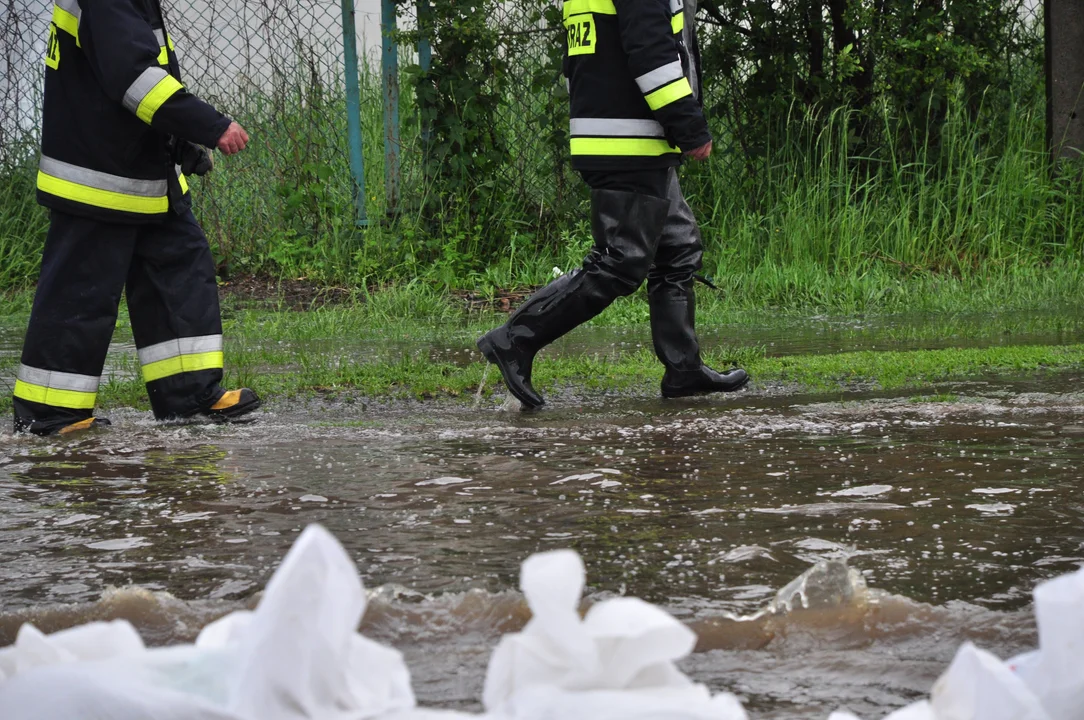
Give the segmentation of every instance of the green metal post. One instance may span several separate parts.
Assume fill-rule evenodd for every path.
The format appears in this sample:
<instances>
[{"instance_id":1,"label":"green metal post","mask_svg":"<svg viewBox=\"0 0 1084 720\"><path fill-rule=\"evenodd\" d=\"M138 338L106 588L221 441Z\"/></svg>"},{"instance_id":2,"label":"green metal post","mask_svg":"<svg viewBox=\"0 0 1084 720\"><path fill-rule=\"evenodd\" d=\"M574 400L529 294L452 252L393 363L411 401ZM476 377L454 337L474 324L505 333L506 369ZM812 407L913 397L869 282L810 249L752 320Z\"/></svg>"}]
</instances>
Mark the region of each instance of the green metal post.
<instances>
[{"instance_id":1,"label":"green metal post","mask_svg":"<svg viewBox=\"0 0 1084 720\"><path fill-rule=\"evenodd\" d=\"M418 26L420 33L417 49L420 69L426 73L431 67L432 51L430 36L431 31L430 20L430 5L429 0L417 0L417 16Z\"/></svg>"},{"instance_id":2,"label":"green metal post","mask_svg":"<svg viewBox=\"0 0 1084 720\"><path fill-rule=\"evenodd\" d=\"M344 50L344 64L350 168L354 187L355 221L358 227L368 226L363 149L360 109L360 92L354 0L341 0Z\"/></svg>"},{"instance_id":3,"label":"green metal post","mask_svg":"<svg viewBox=\"0 0 1084 720\"><path fill-rule=\"evenodd\" d=\"M398 58L396 8L394 0L382 0L382 62L385 142L386 205L388 213L397 210L399 203L400 173L400 151L399 102L400 94L398 70Z\"/></svg>"},{"instance_id":4,"label":"green metal post","mask_svg":"<svg viewBox=\"0 0 1084 720\"><path fill-rule=\"evenodd\" d=\"M431 16L431 8L429 0L417 0L417 21L419 33L417 48L419 66L424 74L429 72L432 62L432 47L430 38L432 33ZM421 138L426 147L428 153L428 144L431 138L431 128L428 123L424 123L421 129Z\"/></svg>"}]
</instances>

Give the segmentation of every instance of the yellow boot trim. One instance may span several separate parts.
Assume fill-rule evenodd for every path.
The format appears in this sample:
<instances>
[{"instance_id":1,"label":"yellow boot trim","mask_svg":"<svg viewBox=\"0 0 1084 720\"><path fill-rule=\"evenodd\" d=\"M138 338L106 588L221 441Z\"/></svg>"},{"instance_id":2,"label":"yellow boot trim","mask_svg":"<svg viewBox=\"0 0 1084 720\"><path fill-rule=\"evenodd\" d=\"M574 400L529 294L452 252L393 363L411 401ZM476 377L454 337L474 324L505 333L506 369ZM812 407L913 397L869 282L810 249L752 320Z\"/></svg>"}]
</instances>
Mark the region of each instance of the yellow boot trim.
<instances>
[{"instance_id":1,"label":"yellow boot trim","mask_svg":"<svg viewBox=\"0 0 1084 720\"><path fill-rule=\"evenodd\" d=\"M211 410L219 411L228 409L237 405L240 401L242 390L233 390L225 392L221 398L212 406Z\"/></svg>"},{"instance_id":2,"label":"yellow boot trim","mask_svg":"<svg viewBox=\"0 0 1084 720\"><path fill-rule=\"evenodd\" d=\"M89 429L95 424L95 418L92 417L66 426L57 432L61 435L65 435L71 433Z\"/></svg>"}]
</instances>

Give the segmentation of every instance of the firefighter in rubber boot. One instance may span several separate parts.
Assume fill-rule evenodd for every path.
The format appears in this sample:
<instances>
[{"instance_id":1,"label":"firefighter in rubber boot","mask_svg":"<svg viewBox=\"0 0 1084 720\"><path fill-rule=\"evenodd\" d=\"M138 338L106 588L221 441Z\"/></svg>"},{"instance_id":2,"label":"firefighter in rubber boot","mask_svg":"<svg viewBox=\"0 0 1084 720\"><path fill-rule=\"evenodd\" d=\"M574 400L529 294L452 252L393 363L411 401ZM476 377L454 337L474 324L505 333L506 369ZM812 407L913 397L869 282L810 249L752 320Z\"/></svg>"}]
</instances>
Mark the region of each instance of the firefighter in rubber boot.
<instances>
[{"instance_id":1,"label":"firefighter in rubber boot","mask_svg":"<svg viewBox=\"0 0 1084 720\"><path fill-rule=\"evenodd\" d=\"M682 195L676 172L683 154L702 161L710 155L712 138L690 79L701 85L684 37L686 16L681 0L565 0L563 10L566 39L564 74L568 78L571 102L571 162L591 188L591 220L594 245L578 271L561 277L528 299L503 325L479 339L477 345L488 360L499 367L509 390L526 408L539 408L545 401L531 384L532 362L540 349L599 314L619 296L630 295L647 279L654 348L665 369L661 392L668 398L737 390L749 381L741 368L719 373L703 364L694 328L693 278L701 266L702 248L698 225Z\"/></svg>"},{"instance_id":2,"label":"firefighter in rubber boot","mask_svg":"<svg viewBox=\"0 0 1084 720\"><path fill-rule=\"evenodd\" d=\"M222 388L222 333L215 269L207 240L192 213L185 172L207 171L209 146L230 155L243 149L248 139L244 129L184 89L159 0L55 0L47 48L41 158L37 182L38 201L52 211L41 270L14 391L14 429L48 436L110 423L92 416L106 355L116 321L121 292L125 291L142 373L156 419L204 416L223 421L235 419L257 408L261 402L250 389L227 391Z\"/></svg>"}]
</instances>

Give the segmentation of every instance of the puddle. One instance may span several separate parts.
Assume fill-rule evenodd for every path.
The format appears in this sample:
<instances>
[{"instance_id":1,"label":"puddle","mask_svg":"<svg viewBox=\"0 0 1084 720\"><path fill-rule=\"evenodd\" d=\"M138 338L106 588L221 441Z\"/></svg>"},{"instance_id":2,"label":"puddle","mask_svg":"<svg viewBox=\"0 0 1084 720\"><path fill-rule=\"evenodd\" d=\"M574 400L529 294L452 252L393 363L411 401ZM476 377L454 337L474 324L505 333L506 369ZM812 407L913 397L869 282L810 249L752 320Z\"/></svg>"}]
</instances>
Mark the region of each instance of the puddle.
<instances>
[{"instance_id":1,"label":"puddle","mask_svg":"<svg viewBox=\"0 0 1084 720\"><path fill-rule=\"evenodd\" d=\"M535 551L572 546L585 556L592 598L631 593L665 606L700 633L700 651L684 665L696 680L743 696L754 718L822 718L842 703L861 716L879 716L925 694L965 638L1006 657L1035 644L1029 594L1037 581L1073 570L1084 558L1084 506L1079 491L1084 470L1084 396L1064 392L1083 386L1074 375L1057 375L1012 386L980 384L951 402L917 404L902 398L759 397L667 403L651 398L556 397L548 412L523 414L437 402L371 405L364 413L347 405L273 406L257 424L239 427L153 424L145 413L116 413L114 431L61 443L0 436L0 646L12 641L19 623L30 618L49 631L97 618L128 617L156 644L191 639L211 618L251 602L303 526L316 521L327 526L352 554L375 597L365 630L406 652L422 702L477 710L485 664L500 634L521 627L528 615L516 588L519 562ZM827 562L814 582L803 572Z\"/></svg>"}]
</instances>

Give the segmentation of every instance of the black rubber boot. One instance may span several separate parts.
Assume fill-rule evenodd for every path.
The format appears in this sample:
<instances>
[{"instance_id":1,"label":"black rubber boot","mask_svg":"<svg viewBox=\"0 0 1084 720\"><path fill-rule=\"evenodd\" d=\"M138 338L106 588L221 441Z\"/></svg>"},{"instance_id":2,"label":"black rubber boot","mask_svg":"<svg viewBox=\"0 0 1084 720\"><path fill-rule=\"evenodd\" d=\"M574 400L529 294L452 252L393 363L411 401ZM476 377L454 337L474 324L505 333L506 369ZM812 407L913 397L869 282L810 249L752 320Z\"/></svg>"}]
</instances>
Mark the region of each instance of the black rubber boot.
<instances>
[{"instance_id":1,"label":"black rubber boot","mask_svg":"<svg viewBox=\"0 0 1084 720\"><path fill-rule=\"evenodd\" d=\"M232 391L224 391L217 401L210 407L199 414L203 415L216 422L223 423L237 422L261 406L261 401L255 392L247 388Z\"/></svg>"},{"instance_id":2,"label":"black rubber boot","mask_svg":"<svg viewBox=\"0 0 1084 720\"><path fill-rule=\"evenodd\" d=\"M666 368L662 384L662 395L668 398L684 397L716 392L728 392L740 389L750 380L744 370L735 369L722 374L702 364L695 327L695 295L692 289L696 272L701 269L703 251L701 234L694 214L683 196L676 172L671 171L668 186L668 197L671 207L661 235L655 262L648 277L648 292L653 343L656 354Z\"/></svg>"},{"instance_id":3,"label":"black rubber boot","mask_svg":"<svg viewBox=\"0 0 1084 720\"><path fill-rule=\"evenodd\" d=\"M112 425L109 419L102 417L89 417L79 421L68 423L61 421L49 423L36 420L28 421L16 418L14 427L15 433L28 433L43 437L59 435L67 435L89 430L107 427Z\"/></svg>"},{"instance_id":4,"label":"black rubber boot","mask_svg":"<svg viewBox=\"0 0 1084 720\"><path fill-rule=\"evenodd\" d=\"M662 395L666 398L679 398L718 392L732 392L740 389L748 383L749 377L743 369L737 368L720 373L702 363L695 328L695 296L691 289L681 290L666 289L652 293L649 297L652 337L655 352L666 369L661 385Z\"/></svg>"},{"instance_id":5,"label":"black rubber boot","mask_svg":"<svg viewBox=\"0 0 1084 720\"><path fill-rule=\"evenodd\" d=\"M647 195L613 190L592 190L592 230L595 244L579 270L554 281L531 297L501 326L489 332L477 341L477 345L488 361L498 366L509 391L528 409L538 409L545 401L531 383L533 360L538 351L581 324L598 315L618 297L633 293L647 276L653 260L659 236L670 207L670 201Z\"/></svg>"}]
</instances>

